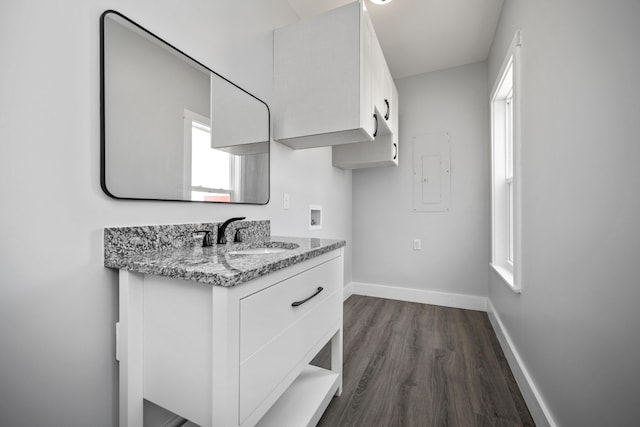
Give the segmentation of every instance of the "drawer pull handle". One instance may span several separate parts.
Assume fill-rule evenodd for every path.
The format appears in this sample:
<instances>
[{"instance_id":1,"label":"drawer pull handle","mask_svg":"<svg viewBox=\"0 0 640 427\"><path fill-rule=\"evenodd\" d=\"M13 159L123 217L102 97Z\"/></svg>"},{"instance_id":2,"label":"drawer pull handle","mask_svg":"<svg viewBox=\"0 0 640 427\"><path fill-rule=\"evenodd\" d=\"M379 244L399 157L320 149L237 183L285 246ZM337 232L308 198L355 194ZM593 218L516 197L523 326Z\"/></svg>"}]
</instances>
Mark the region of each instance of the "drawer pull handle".
<instances>
[{"instance_id":1,"label":"drawer pull handle","mask_svg":"<svg viewBox=\"0 0 640 427\"><path fill-rule=\"evenodd\" d=\"M297 307L301 305L310 300L319 294L323 289L323 287L318 287L316 292L312 295L305 299L300 301L296 301L291 304L292 307Z\"/></svg>"}]
</instances>

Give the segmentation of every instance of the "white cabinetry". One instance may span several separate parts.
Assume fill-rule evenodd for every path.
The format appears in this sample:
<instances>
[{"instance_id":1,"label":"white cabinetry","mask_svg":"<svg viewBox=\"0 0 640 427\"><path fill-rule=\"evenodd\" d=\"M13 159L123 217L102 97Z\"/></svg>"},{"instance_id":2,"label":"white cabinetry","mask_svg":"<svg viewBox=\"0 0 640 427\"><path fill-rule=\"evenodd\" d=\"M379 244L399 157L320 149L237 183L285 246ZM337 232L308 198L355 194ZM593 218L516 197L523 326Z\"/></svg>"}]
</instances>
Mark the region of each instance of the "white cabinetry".
<instances>
[{"instance_id":1,"label":"white cabinetry","mask_svg":"<svg viewBox=\"0 0 640 427\"><path fill-rule=\"evenodd\" d=\"M332 163L334 167L345 169L354 169L374 167L393 166L398 166L398 93L387 65L380 45L371 26L372 41L370 60L372 65L373 75L371 90L374 108L375 130L375 136L374 140L336 146L332 148ZM369 20L367 25L371 25Z\"/></svg>"},{"instance_id":2,"label":"white cabinetry","mask_svg":"<svg viewBox=\"0 0 640 427\"><path fill-rule=\"evenodd\" d=\"M120 395L120 425L142 427L142 403L146 399L179 415L200 426L315 426L333 395L340 395L342 382L342 333L343 259L342 250L336 250L234 287L216 286L120 270L120 321L119 325ZM331 342L331 371L311 366L309 363L327 342ZM291 305L298 301L305 301L300 305Z\"/></svg>"},{"instance_id":3,"label":"white cabinetry","mask_svg":"<svg viewBox=\"0 0 640 427\"><path fill-rule=\"evenodd\" d=\"M297 22L274 31L274 139L295 149L336 145L373 140L376 128L374 115L373 82L375 71L374 48L377 43L370 21L362 3L356 2Z\"/></svg>"},{"instance_id":4,"label":"white cabinetry","mask_svg":"<svg viewBox=\"0 0 640 427\"><path fill-rule=\"evenodd\" d=\"M376 106L377 117L381 117L378 133L374 141L368 142L362 142L332 147L332 162L333 166L343 169L355 169L375 167L397 166L399 154L398 133L398 95L396 87L391 80L391 96L381 98L385 106L384 100L388 100L389 104L389 108L388 113L380 113Z\"/></svg>"},{"instance_id":5,"label":"white cabinetry","mask_svg":"<svg viewBox=\"0 0 640 427\"><path fill-rule=\"evenodd\" d=\"M362 0L295 23L274 31L274 139L295 149L333 146L333 166L345 169L398 165L398 95L379 43Z\"/></svg>"}]
</instances>

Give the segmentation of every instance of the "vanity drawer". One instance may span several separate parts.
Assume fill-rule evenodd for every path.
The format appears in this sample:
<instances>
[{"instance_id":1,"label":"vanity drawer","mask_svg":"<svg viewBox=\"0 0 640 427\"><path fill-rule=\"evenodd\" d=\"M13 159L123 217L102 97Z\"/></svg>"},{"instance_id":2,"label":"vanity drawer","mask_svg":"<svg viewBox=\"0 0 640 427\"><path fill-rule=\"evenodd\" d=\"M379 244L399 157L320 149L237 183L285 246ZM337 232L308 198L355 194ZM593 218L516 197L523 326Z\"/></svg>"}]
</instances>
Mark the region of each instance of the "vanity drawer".
<instances>
[{"instance_id":1,"label":"vanity drawer","mask_svg":"<svg viewBox=\"0 0 640 427\"><path fill-rule=\"evenodd\" d=\"M242 299L240 303L240 362L244 361L268 342L303 317L321 303L342 286L343 280L339 258L335 258ZM323 287L322 291L314 297L296 308L291 305L294 301L302 301L317 292L318 287Z\"/></svg>"},{"instance_id":2,"label":"vanity drawer","mask_svg":"<svg viewBox=\"0 0 640 427\"><path fill-rule=\"evenodd\" d=\"M306 366L322 347L341 326L342 291L335 291L324 300L309 311L306 315L273 339L240 364L240 374L239 389L240 393L239 412L239 421L242 425L260 406L262 402L272 395L278 387L283 391L291 384L301 369Z\"/></svg>"},{"instance_id":3,"label":"vanity drawer","mask_svg":"<svg viewBox=\"0 0 640 427\"><path fill-rule=\"evenodd\" d=\"M315 354L341 326L341 317L343 300L341 264L338 259L334 259L241 300L240 344L241 343L239 423L243 424L278 387L282 389L289 386L282 381L294 379L295 370L308 363ZM297 307L291 307L292 302L303 300L317 291L318 286L323 286L323 291L305 303Z\"/></svg>"}]
</instances>

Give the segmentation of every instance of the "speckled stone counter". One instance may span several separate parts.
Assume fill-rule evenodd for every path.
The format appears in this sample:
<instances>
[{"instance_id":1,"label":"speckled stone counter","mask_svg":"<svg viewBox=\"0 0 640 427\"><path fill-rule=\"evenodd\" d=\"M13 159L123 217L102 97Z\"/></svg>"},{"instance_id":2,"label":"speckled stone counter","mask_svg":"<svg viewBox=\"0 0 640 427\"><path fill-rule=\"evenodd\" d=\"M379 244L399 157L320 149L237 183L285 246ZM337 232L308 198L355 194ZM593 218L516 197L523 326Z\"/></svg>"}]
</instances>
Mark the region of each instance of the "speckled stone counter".
<instances>
[{"instance_id":1,"label":"speckled stone counter","mask_svg":"<svg viewBox=\"0 0 640 427\"><path fill-rule=\"evenodd\" d=\"M205 224L193 224L170 226L128 227L105 229L105 252L104 265L107 267L148 274L188 280L214 285L230 287L243 283L342 247L346 245L345 240L268 236L269 225L267 221L242 221L236 227L247 227L248 237L245 242L202 247L194 239L191 233L201 228ZM257 247L283 247L285 251L267 254L238 254L232 252ZM216 223L207 224L207 229L215 229ZM163 227L171 232L169 236L163 234Z\"/></svg>"}]
</instances>

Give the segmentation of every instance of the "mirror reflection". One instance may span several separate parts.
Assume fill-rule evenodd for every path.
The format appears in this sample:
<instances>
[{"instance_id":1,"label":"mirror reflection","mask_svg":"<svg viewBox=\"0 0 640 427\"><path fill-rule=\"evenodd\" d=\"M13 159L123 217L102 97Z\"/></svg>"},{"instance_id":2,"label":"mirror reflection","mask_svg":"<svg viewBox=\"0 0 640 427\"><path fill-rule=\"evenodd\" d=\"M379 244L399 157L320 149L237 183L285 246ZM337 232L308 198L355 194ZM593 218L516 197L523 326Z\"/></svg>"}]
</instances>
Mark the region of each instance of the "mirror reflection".
<instances>
[{"instance_id":1,"label":"mirror reflection","mask_svg":"<svg viewBox=\"0 0 640 427\"><path fill-rule=\"evenodd\" d=\"M265 103L181 52L117 12L108 10L101 17L102 71L102 189L114 198L265 204L269 198L269 111Z\"/></svg>"}]
</instances>

